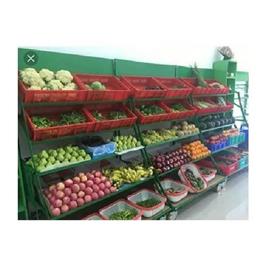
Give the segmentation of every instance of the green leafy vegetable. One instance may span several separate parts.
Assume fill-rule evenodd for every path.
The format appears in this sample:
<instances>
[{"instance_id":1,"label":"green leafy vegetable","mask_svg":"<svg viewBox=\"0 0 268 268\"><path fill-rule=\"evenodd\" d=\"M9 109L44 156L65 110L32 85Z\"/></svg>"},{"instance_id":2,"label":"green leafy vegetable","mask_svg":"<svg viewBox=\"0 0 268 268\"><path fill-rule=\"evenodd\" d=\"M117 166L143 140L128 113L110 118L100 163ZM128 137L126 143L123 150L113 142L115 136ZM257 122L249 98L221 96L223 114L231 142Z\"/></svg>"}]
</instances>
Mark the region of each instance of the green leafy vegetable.
<instances>
[{"instance_id":1,"label":"green leafy vegetable","mask_svg":"<svg viewBox=\"0 0 268 268\"><path fill-rule=\"evenodd\" d=\"M136 210L132 209L128 209L118 212L113 213L109 218L111 220L132 220L137 214Z\"/></svg>"},{"instance_id":2,"label":"green leafy vegetable","mask_svg":"<svg viewBox=\"0 0 268 268\"><path fill-rule=\"evenodd\" d=\"M149 198L149 199L138 202L137 201L137 205L147 208L153 207L160 203L161 201L159 199L153 198Z\"/></svg>"}]
</instances>

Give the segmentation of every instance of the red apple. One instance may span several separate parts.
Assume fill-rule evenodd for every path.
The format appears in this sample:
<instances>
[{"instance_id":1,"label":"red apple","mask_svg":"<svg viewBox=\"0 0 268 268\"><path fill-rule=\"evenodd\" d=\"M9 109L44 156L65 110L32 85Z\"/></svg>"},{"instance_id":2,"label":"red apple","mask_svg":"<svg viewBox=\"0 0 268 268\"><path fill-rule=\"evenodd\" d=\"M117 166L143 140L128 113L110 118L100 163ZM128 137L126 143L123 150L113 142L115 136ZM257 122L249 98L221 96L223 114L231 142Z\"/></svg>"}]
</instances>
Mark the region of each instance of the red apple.
<instances>
[{"instance_id":1,"label":"red apple","mask_svg":"<svg viewBox=\"0 0 268 268\"><path fill-rule=\"evenodd\" d=\"M56 193L56 197L60 199L62 199L65 195L63 191L57 191Z\"/></svg>"},{"instance_id":2,"label":"red apple","mask_svg":"<svg viewBox=\"0 0 268 268\"><path fill-rule=\"evenodd\" d=\"M74 184L74 186L73 184L71 188L74 193L78 193L80 189L80 188L78 184Z\"/></svg>"},{"instance_id":3,"label":"red apple","mask_svg":"<svg viewBox=\"0 0 268 268\"><path fill-rule=\"evenodd\" d=\"M61 207L63 203L62 200L58 199L56 201L55 199L54 206L56 208L57 208Z\"/></svg>"},{"instance_id":4,"label":"red apple","mask_svg":"<svg viewBox=\"0 0 268 268\"><path fill-rule=\"evenodd\" d=\"M95 177L101 177L102 176L101 172L97 171L95 173Z\"/></svg>"},{"instance_id":5,"label":"red apple","mask_svg":"<svg viewBox=\"0 0 268 268\"><path fill-rule=\"evenodd\" d=\"M92 187L92 189L95 191L93 192L98 192L99 190L99 189L98 185L94 184Z\"/></svg>"},{"instance_id":6,"label":"red apple","mask_svg":"<svg viewBox=\"0 0 268 268\"><path fill-rule=\"evenodd\" d=\"M77 201L78 206L82 206L84 203L84 199L82 198L78 198Z\"/></svg>"},{"instance_id":7,"label":"red apple","mask_svg":"<svg viewBox=\"0 0 268 268\"><path fill-rule=\"evenodd\" d=\"M84 191L86 188L86 184L81 182L82 183L79 183L80 190Z\"/></svg>"},{"instance_id":8,"label":"red apple","mask_svg":"<svg viewBox=\"0 0 268 268\"><path fill-rule=\"evenodd\" d=\"M64 190L65 196L70 196L72 192L71 188L65 188Z\"/></svg>"},{"instance_id":9,"label":"red apple","mask_svg":"<svg viewBox=\"0 0 268 268\"><path fill-rule=\"evenodd\" d=\"M106 187L104 183L101 183L98 185L101 190L104 190Z\"/></svg>"},{"instance_id":10,"label":"red apple","mask_svg":"<svg viewBox=\"0 0 268 268\"><path fill-rule=\"evenodd\" d=\"M68 179L64 181L65 186L68 187L72 185L73 184L73 180L72 179Z\"/></svg>"},{"instance_id":11,"label":"red apple","mask_svg":"<svg viewBox=\"0 0 268 268\"><path fill-rule=\"evenodd\" d=\"M99 190L98 193L99 197L101 198L106 194L101 190Z\"/></svg>"},{"instance_id":12,"label":"red apple","mask_svg":"<svg viewBox=\"0 0 268 268\"><path fill-rule=\"evenodd\" d=\"M86 182L88 178L86 177L88 176L83 175L85 176L81 176L81 178L80 176L81 182Z\"/></svg>"},{"instance_id":13,"label":"red apple","mask_svg":"<svg viewBox=\"0 0 268 268\"><path fill-rule=\"evenodd\" d=\"M76 201L77 199L78 198L76 193L72 193L70 196L71 200Z\"/></svg>"},{"instance_id":14,"label":"red apple","mask_svg":"<svg viewBox=\"0 0 268 268\"><path fill-rule=\"evenodd\" d=\"M80 182L80 177L77 177L77 176L73 178L73 182L78 183Z\"/></svg>"},{"instance_id":15,"label":"red apple","mask_svg":"<svg viewBox=\"0 0 268 268\"><path fill-rule=\"evenodd\" d=\"M95 192L94 191L91 195L92 199L95 200L99 198L98 194Z\"/></svg>"},{"instance_id":16,"label":"red apple","mask_svg":"<svg viewBox=\"0 0 268 268\"><path fill-rule=\"evenodd\" d=\"M52 214L55 216L59 216L61 214L61 210L59 208L55 208L52 210Z\"/></svg>"},{"instance_id":17,"label":"red apple","mask_svg":"<svg viewBox=\"0 0 268 268\"><path fill-rule=\"evenodd\" d=\"M80 180L82 176L84 176L86 175L82 172L81 171L78 175L80 178Z\"/></svg>"},{"instance_id":18,"label":"red apple","mask_svg":"<svg viewBox=\"0 0 268 268\"><path fill-rule=\"evenodd\" d=\"M62 182L57 183L57 187L56 185L57 189L58 190L64 190L65 186L66 185Z\"/></svg>"},{"instance_id":19,"label":"red apple","mask_svg":"<svg viewBox=\"0 0 268 268\"><path fill-rule=\"evenodd\" d=\"M110 189L111 192L116 192L117 188L116 190L116 187L112 186Z\"/></svg>"},{"instance_id":20,"label":"red apple","mask_svg":"<svg viewBox=\"0 0 268 268\"><path fill-rule=\"evenodd\" d=\"M70 201L70 197L66 196L63 198L63 203L68 205L69 204L71 200Z\"/></svg>"},{"instance_id":21,"label":"red apple","mask_svg":"<svg viewBox=\"0 0 268 268\"><path fill-rule=\"evenodd\" d=\"M78 206L76 201L72 200L70 203L70 208L76 208Z\"/></svg>"},{"instance_id":22,"label":"red apple","mask_svg":"<svg viewBox=\"0 0 268 268\"><path fill-rule=\"evenodd\" d=\"M93 193L93 189L90 187L86 187L85 192L88 196L90 194Z\"/></svg>"},{"instance_id":23,"label":"red apple","mask_svg":"<svg viewBox=\"0 0 268 268\"><path fill-rule=\"evenodd\" d=\"M86 203L92 201L92 197L89 195L85 195L84 199Z\"/></svg>"},{"instance_id":24,"label":"red apple","mask_svg":"<svg viewBox=\"0 0 268 268\"><path fill-rule=\"evenodd\" d=\"M90 187L94 185L94 182L92 180L88 180L86 183L87 186Z\"/></svg>"},{"instance_id":25,"label":"red apple","mask_svg":"<svg viewBox=\"0 0 268 268\"><path fill-rule=\"evenodd\" d=\"M105 194L109 194L110 192L110 191L107 187L104 191Z\"/></svg>"},{"instance_id":26,"label":"red apple","mask_svg":"<svg viewBox=\"0 0 268 268\"><path fill-rule=\"evenodd\" d=\"M62 204L61 210L63 213L68 211L69 210L69 206L65 204L63 206Z\"/></svg>"},{"instance_id":27,"label":"red apple","mask_svg":"<svg viewBox=\"0 0 268 268\"><path fill-rule=\"evenodd\" d=\"M79 191L77 195L78 195L79 198L83 198L85 196L85 192L83 191Z\"/></svg>"}]
</instances>

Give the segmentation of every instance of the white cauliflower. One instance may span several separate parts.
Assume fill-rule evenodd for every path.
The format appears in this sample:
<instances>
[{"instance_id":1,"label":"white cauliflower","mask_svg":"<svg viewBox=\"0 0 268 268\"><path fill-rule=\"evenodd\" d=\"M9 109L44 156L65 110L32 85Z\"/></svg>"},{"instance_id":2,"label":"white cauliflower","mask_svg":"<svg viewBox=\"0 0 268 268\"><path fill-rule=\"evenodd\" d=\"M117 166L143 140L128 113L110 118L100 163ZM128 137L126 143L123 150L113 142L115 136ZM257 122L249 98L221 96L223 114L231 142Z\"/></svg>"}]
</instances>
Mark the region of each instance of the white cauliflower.
<instances>
[{"instance_id":1,"label":"white cauliflower","mask_svg":"<svg viewBox=\"0 0 268 268\"><path fill-rule=\"evenodd\" d=\"M56 79L60 80L63 84L67 84L72 82L73 78L73 77L69 71L65 70L59 70L61 71L57 71L56 75Z\"/></svg>"},{"instance_id":2,"label":"white cauliflower","mask_svg":"<svg viewBox=\"0 0 268 268\"><path fill-rule=\"evenodd\" d=\"M50 80L54 79L54 72L53 72L48 69L43 68L43 69L40 70L39 74L41 78L47 82L52 81Z\"/></svg>"},{"instance_id":3,"label":"white cauliflower","mask_svg":"<svg viewBox=\"0 0 268 268\"><path fill-rule=\"evenodd\" d=\"M60 82L62 81L54 79L50 81L49 81L47 85L48 88L52 90L58 90L63 88L65 86Z\"/></svg>"},{"instance_id":4,"label":"white cauliflower","mask_svg":"<svg viewBox=\"0 0 268 268\"><path fill-rule=\"evenodd\" d=\"M32 86L27 89L31 90L41 90L41 87L36 86Z\"/></svg>"},{"instance_id":5,"label":"white cauliflower","mask_svg":"<svg viewBox=\"0 0 268 268\"><path fill-rule=\"evenodd\" d=\"M30 80L32 80L32 81L40 78L40 77L36 70L32 68L25 68L24 70L20 71L20 76L23 82L28 85L31 85Z\"/></svg>"},{"instance_id":6,"label":"white cauliflower","mask_svg":"<svg viewBox=\"0 0 268 268\"><path fill-rule=\"evenodd\" d=\"M77 89L77 85L75 83L71 82L71 83L66 84L63 89L66 90L73 90Z\"/></svg>"}]
</instances>

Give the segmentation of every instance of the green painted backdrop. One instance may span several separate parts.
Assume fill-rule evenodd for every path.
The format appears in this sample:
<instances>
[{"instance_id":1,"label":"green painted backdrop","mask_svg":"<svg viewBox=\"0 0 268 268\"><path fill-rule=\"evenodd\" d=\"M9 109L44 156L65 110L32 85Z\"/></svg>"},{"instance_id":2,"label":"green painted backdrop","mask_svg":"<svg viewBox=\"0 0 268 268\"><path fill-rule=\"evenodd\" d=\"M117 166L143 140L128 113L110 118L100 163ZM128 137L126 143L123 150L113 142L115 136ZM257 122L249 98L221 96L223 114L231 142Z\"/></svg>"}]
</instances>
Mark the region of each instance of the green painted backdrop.
<instances>
[{"instance_id":1,"label":"green painted backdrop","mask_svg":"<svg viewBox=\"0 0 268 268\"><path fill-rule=\"evenodd\" d=\"M25 54L29 51L29 49L23 48L18 48L18 65L19 69L27 67L33 67L38 69L43 68L48 68L54 71L61 69L66 69L72 72L102 74L126 75L149 76L172 77L192 77L193 74L190 66L182 66L168 65L149 63L117 59L111 59L94 57L63 53L43 51L39 50L33 50L38 56L38 60L36 64L31 66L27 65L24 59ZM208 69L202 68L201 72L206 79L214 79L214 74L213 69ZM239 78L244 79L248 78L248 72L238 72Z\"/></svg>"}]
</instances>

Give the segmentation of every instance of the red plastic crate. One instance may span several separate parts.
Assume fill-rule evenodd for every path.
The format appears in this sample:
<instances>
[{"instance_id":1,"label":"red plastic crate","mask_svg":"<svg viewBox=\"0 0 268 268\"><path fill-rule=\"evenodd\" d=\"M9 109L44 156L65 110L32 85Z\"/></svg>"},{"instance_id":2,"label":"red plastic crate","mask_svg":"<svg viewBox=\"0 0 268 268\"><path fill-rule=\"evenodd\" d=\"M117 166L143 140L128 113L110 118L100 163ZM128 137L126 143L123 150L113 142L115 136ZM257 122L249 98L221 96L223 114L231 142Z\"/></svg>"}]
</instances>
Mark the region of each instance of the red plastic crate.
<instances>
[{"instance_id":1,"label":"red plastic crate","mask_svg":"<svg viewBox=\"0 0 268 268\"><path fill-rule=\"evenodd\" d=\"M161 102L143 102L142 104L138 104L137 107L138 107L143 104L153 104L157 105L165 111L166 113L156 115L148 116L143 115L138 109L135 109L135 114L137 115L139 123L142 124L146 124L155 122L171 120L172 114L171 110L165 104Z\"/></svg>"},{"instance_id":2,"label":"red plastic crate","mask_svg":"<svg viewBox=\"0 0 268 268\"><path fill-rule=\"evenodd\" d=\"M19 91L22 97L24 103L41 102L66 102L81 101L85 101L87 96L88 91L83 89L80 87L80 83L74 75L73 76L73 82L77 84L77 89L75 90L29 90L27 85L26 85L20 80L18 81Z\"/></svg>"},{"instance_id":3,"label":"red plastic crate","mask_svg":"<svg viewBox=\"0 0 268 268\"><path fill-rule=\"evenodd\" d=\"M172 97L180 96L181 97L185 97L185 98L191 94L193 90L187 83L185 83L183 79L173 78L155 78L155 80L159 82L162 86L164 88L167 90L165 97L169 98ZM184 87L177 89L174 88L174 87L180 85Z\"/></svg>"},{"instance_id":4,"label":"red plastic crate","mask_svg":"<svg viewBox=\"0 0 268 268\"><path fill-rule=\"evenodd\" d=\"M163 103L169 108L171 112L170 116L170 120L179 119L188 118L193 116L196 114L197 110L196 108L185 101L181 100L167 100ZM182 112L177 111L173 111L170 105L175 104L177 103L180 103L187 109L189 110L185 111L180 111Z\"/></svg>"},{"instance_id":5,"label":"red plastic crate","mask_svg":"<svg viewBox=\"0 0 268 268\"><path fill-rule=\"evenodd\" d=\"M95 118L93 119L96 120L95 127L94 131L98 131L112 129L116 128L132 126L136 122L137 118L135 114L128 109L125 105L121 105L109 104L111 105L105 104L98 104L100 105L96 105L93 107L87 107L87 108L93 118L92 112L96 111L100 112L105 115L109 112L114 111L124 111L127 116L127 118L112 120L106 120L98 121Z\"/></svg>"},{"instance_id":6,"label":"red plastic crate","mask_svg":"<svg viewBox=\"0 0 268 268\"><path fill-rule=\"evenodd\" d=\"M120 79L131 91L131 96L132 96L138 99L147 98L154 98L165 97L167 92L167 91L158 81L151 77L143 77L129 76L125 76L120 78ZM147 86L158 86L162 89L158 90L147 90L143 88Z\"/></svg>"},{"instance_id":7,"label":"red plastic crate","mask_svg":"<svg viewBox=\"0 0 268 268\"><path fill-rule=\"evenodd\" d=\"M221 159L219 157L217 160L217 163L221 171L227 176L231 174L237 170L239 165L239 162L237 161L236 160L233 164L227 165L221 162L220 163ZM208 160L201 160L199 163L199 165L202 165L208 167L214 168L214 166L212 162Z\"/></svg>"},{"instance_id":8,"label":"red plastic crate","mask_svg":"<svg viewBox=\"0 0 268 268\"><path fill-rule=\"evenodd\" d=\"M75 135L79 133L88 132L92 132L94 129L96 121L85 108L81 109L74 107L59 107L61 108L55 107L45 108L40 109L36 108L31 108L26 110L26 117L31 135L31 136L34 141L47 139L61 137L59 136ZM36 115L45 116L52 119L57 119L60 113L70 112L75 110L80 111L86 116L87 122L78 124L67 125L50 127L46 128L36 128L31 120L31 116Z\"/></svg>"},{"instance_id":9,"label":"red plastic crate","mask_svg":"<svg viewBox=\"0 0 268 268\"><path fill-rule=\"evenodd\" d=\"M191 86L193 90L192 94L194 95L198 95L213 94L227 94L229 91L230 90L226 87L225 87L221 89L213 89L209 87L205 88L199 88L197 83L197 79L195 78L183 78L182 80L190 86ZM208 83L212 83L215 82L219 83L218 81L214 80L204 80Z\"/></svg>"},{"instance_id":10,"label":"red plastic crate","mask_svg":"<svg viewBox=\"0 0 268 268\"><path fill-rule=\"evenodd\" d=\"M87 100L115 100L119 101L121 100L125 100L129 97L131 92L129 88L124 84L116 77L111 75L103 75L83 74L76 74L78 81L80 87L87 91ZM106 89L104 90L92 90L87 88L85 84L90 84L95 81L98 81L105 85Z\"/></svg>"}]
</instances>

